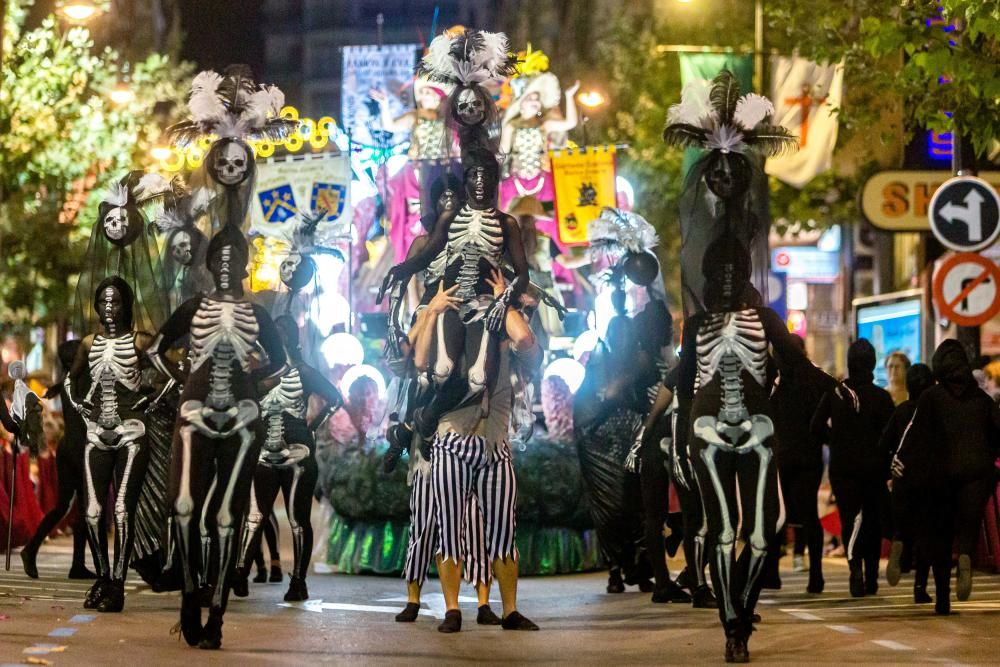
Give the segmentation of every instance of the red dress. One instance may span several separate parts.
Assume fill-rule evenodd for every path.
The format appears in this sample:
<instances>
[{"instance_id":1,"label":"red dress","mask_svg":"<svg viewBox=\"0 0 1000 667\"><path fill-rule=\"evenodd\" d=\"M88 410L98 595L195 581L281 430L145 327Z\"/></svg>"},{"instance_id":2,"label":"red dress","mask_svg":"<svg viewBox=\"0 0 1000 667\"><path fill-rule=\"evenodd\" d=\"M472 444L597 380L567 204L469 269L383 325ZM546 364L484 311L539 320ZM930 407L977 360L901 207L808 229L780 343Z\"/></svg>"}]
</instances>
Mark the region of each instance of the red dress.
<instances>
[{"instance_id":1,"label":"red dress","mask_svg":"<svg viewBox=\"0 0 1000 667\"><path fill-rule=\"evenodd\" d=\"M40 508L30 476L30 461L27 451L23 451L17 456L16 483L16 491L13 518L12 547L23 546L33 535L44 514ZM10 517L10 486L12 458L8 443L4 440L0 465L0 549L6 548L6 539Z\"/></svg>"}]
</instances>

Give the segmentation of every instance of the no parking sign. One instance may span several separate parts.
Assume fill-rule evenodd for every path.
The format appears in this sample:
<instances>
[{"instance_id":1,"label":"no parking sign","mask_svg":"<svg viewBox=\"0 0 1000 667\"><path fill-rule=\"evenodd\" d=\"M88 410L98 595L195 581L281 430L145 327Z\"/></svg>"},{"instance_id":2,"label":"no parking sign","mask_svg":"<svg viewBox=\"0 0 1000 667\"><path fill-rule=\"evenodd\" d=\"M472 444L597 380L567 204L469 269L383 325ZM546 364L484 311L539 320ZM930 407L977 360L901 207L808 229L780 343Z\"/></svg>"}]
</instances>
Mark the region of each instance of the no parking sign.
<instances>
[{"instance_id":1,"label":"no parking sign","mask_svg":"<svg viewBox=\"0 0 1000 667\"><path fill-rule=\"evenodd\" d=\"M961 326L978 326L992 319L1000 310L1000 268L991 260L980 255L972 253L958 253L945 260L934 276L933 295L936 304L942 316Z\"/></svg>"}]
</instances>

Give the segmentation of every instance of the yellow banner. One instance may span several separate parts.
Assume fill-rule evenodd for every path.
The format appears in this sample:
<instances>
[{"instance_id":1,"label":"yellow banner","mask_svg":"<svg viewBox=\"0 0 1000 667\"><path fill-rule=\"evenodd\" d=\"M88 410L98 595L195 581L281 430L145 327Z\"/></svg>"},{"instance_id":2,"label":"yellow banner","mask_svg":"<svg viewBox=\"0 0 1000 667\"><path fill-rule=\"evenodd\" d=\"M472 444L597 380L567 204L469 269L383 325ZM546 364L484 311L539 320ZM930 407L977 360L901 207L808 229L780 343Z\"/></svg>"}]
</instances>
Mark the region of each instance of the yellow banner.
<instances>
[{"instance_id":1,"label":"yellow banner","mask_svg":"<svg viewBox=\"0 0 1000 667\"><path fill-rule=\"evenodd\" d=\"M585 152L569 149L550 153L555 191L555 209L558 222L559 241L569 245L583 245L587 243L587 225L599 216L603 207L616 207L616 195L615 146L589 147Z\"/></svg>"}]
</instances>

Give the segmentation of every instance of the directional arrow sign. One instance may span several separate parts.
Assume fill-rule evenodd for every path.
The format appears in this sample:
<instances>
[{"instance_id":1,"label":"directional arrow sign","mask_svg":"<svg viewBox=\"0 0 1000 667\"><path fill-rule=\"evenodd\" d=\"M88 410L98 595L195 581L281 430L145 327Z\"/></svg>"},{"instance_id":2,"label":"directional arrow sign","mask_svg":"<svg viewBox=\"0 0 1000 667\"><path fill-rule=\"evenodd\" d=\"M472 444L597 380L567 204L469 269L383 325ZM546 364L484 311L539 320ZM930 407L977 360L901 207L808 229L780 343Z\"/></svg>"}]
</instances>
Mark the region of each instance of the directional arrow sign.
<instances>
[{"instance_id":1,"label":"directional arrow sign","mask_svg":"<svg viewBox=\"0 0 1000 667\"><path fill-rule=\"evenodd\" d=\"M935 273L933 284L933 296L941 315L961 326L978 326L988 321L1000 311L1000 269L992 260L973 253L961 253L952 256L945 260Z\"/></svg>"},{"instance_id":2,"label":"directional arrow sign","mask_svg":"<svg viewBox=\"0 0 1000 667\"><path fill-rule=\"evenodd\" d=\"M311 599L303 602L289 603L279 603L278 606L318 613L329 610L347 611L371 613L389 613L396 614L402 609L398 606L386 606L366 605L347 603L327 602L321 599ZM429 608L419 610L418 615L430 616L437 619L444 619L447 608L442 594L438 593L423 596L421 601ZM379 602L407 602L409 598L403 597L380 598ZM460 596L459 603L477 603L478 599L474 597Z\"/></svg>"},{"instance_id":3,"label":"directional arrow sign","mask_svg":"<svg viewBox=\"0 0 1000 667\"><path fill-rule=\"evenodd\" d=\"M961 252L972 252L980 250L992 244L1000 234L1000 198L992 187L984 180L970 176L960 176L946 181L935 193L928 208L928 215L932 231L941 243L948 248Z\"/></svg>"}]
</instances>

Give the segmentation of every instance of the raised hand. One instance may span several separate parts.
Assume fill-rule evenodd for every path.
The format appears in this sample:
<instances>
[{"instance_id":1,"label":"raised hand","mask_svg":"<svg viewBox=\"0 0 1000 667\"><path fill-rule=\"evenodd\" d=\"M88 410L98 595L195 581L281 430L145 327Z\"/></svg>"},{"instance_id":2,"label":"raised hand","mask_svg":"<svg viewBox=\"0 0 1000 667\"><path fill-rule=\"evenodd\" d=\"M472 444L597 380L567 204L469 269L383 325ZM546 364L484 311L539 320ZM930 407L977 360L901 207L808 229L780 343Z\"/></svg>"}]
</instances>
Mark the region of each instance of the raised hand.
<instances>
[{"instance_id":1,"label":"raised hand","mask_svg":"<svg viewBox=\"0 0 1000 667\"><path fill-rule=\"evenodd\" d=\"M386 293L390 291L398 285L403 284L409 277L404 269L399 264L389 269L380 287L376 297L376 304L381 304L384 298Z\"/></svg>"}]
</instances>

